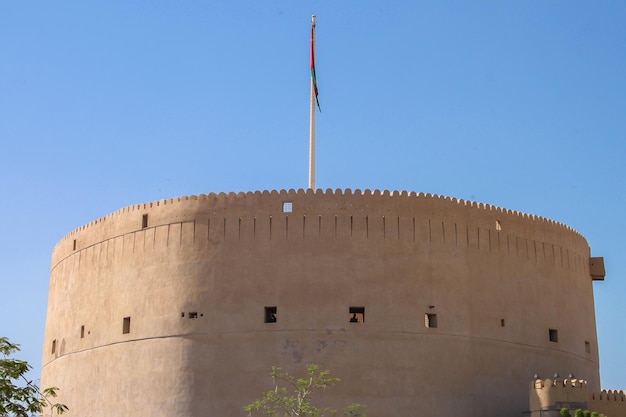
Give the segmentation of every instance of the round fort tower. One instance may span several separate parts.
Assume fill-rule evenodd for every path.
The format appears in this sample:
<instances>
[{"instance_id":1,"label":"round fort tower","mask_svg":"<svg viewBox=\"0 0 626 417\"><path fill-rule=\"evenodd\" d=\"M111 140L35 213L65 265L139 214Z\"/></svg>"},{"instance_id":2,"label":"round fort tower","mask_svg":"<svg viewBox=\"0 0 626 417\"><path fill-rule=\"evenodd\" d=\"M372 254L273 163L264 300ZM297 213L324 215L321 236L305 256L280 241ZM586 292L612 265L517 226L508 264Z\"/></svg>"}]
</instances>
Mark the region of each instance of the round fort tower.
<instances>
[{"instance_id":1,"label":"round fort tower","mask_svg":"<svg viewBox=\"0 0 626 417\"><path fill-rule=\"evenodd\" d=\"M365 404L370 416L428 415L439 416L517 416L528 407L528 382L535 373L544 378L558 372L587 379L590 391L599 391L599 370L589 246L583 236L565 225L550 220L487 205L431 195L399 192L285 190L192 196L126 207L75 230L59 242L53 251L43 362L42 385L61 387L59 401L71 407L68 416L101 416L245 417L244 406L272 387L268 374L272 364L299 375L308 363L316 363L342 380L319 399L338 409L353 402Z\"/></svg>"}]
</instances>

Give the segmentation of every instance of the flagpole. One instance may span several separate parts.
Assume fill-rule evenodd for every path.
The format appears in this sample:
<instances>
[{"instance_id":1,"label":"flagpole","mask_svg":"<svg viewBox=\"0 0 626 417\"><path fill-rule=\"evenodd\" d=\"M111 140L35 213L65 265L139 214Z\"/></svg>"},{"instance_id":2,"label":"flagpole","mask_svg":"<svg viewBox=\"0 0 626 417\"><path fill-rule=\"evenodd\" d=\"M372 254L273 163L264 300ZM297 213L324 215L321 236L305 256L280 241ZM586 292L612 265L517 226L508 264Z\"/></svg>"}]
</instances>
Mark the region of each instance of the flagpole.
<instances>
[{"instance_id":1,"label":"flagpole","mask_svg":"<svg viewBox=\"0 0 626 417\"><path fill-rule=\"evenodd\" d=\"M314 190L316 186L315 181L315 144L315 123L316 112L315 105L317 100L316 95L316 83L314 73L312 74L310 83L311 85L310 110L310 127L309 150L309 184L308 188ZM314 72L315 39L316 16L313 14L311 22L312 22L311 39L311 66L312 72Z\"/></svg>"}]
</instances>

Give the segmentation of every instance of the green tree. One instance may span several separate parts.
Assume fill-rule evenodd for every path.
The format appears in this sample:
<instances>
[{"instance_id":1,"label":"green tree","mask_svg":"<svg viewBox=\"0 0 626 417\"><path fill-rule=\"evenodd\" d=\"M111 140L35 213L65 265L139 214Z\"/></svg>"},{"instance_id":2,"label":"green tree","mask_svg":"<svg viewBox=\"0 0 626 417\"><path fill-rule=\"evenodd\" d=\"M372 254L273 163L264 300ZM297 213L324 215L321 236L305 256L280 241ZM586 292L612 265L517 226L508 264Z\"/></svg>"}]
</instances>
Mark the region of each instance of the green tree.
<instances>
[{"instance_id":1,"label":"green tree","mask_svg":"<svg viewBox=\"0 0 626 417\"><path fill-rule=\"evenodd\" d=\"M262 398L251 403L243 408L250 416L256 413L274 417L322 417L337 414L337 410L327 408L318 408L311 403L314 392L323 391L328 387L339 382L339 378L331 377L328 370L320 371L318 365L310 364L307 368L307 375L303 378L298 378L281 371L281 368L274 366L270 372L275 388L263 394ZM365 417L364 406L357 404L351 404L344 411L344 415L348 417Z\"/></svg>"},{"instance_id":2,"label":"green tree","mask_svg":"<svg viewBox=\"0 0 626 417\"><path fill-rule=\"evenodd\" d=\"M20 350L19 345L11 343L7 337L0 337L0 353L2 356L0 360L0 416L11 415L18 417L27 417L35 413L41 413L46 407L50 407L51 411L61 414L68 409L65 405L52 402L48 399L56 397L58 389L53 387L42 390L35 384L31 381L28 381L24 375L32 368L27 362L12 358L11 355Z\"/></svg>"},{"instance_id":3,"label":"green tree","mask_svg":"<svg viewBox=\"0 0 626 417\"><path fill-rule=\"evenodd\" d=\"M571 415L570 411L566 408L562 408L560 411L560 415L563 417L571 417Z\"/></svg>"},{"instance_id":4,"label":"green tree","mask_svg":"<svg viewBox=\"0 0 626 417\"><path fill-rule=\"evenodd\" d=\"M575 412L575 417L584 417L584 413L582 409L576 409Z\"/></svg>"}]
</instances>

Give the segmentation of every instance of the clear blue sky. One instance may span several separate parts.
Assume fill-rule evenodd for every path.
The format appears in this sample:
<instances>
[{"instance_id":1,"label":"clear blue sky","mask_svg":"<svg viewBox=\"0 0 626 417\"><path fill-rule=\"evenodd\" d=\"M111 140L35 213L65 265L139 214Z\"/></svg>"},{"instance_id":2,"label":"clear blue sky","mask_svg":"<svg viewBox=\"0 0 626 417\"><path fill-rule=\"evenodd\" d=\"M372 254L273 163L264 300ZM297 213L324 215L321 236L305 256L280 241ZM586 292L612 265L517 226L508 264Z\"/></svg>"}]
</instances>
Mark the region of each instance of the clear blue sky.
<instances>
[{"instance_id":1,"label":"clear blue sky","mask_svg":"<svg viewBox=\"0 0 626 417\"><path fill-rule=\"evenodd\" d=\"M626 1L342 1L320 0L109 1L3 2L0 6L0 226L0 334L23 346L22 358L31 362L39 375L46 311L50 256L56 242L73 229L127 205L192 194L307 187L309 100L309 35L311 14L318 14L317 71L322 111L318 116L317 187L422 191L487 203L560 221L586 235L594 256L605 256L608 279L594 284L603 388L626 389L624 358L626 335L626 139Z\"/></svg>"}]
</instances>

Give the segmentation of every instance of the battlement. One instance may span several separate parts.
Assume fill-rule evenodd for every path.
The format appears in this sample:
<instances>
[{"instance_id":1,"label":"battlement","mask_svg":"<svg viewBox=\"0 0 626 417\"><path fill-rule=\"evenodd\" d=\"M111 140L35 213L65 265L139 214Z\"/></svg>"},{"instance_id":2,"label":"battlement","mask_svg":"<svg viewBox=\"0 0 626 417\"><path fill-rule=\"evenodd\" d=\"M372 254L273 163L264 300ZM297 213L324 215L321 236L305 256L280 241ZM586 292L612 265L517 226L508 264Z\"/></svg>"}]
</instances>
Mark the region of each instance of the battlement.
<instances>
[{"instance_id":1,"label":"battlement","mask_svg":"<svg viewBox=\"0 0 626 417\"><path fill-rule=\"evenodd\" d=\"M558 389L570 390L570 388L585 390L587 389L587 381L581 379L571 378L560 379L554 378L556 379L544 379L546 380L538 379L531 382L531 389L533 388L536 390L549 390L553 389L560 390Z\"/></svg>"},{"instance_id":2,"label":"battlement","mask_svg":"<svg viewBox=\"0 0 626 417\"><path fill-rule=\"evenodd\" d=\"M556 378L543 380L538 379L531 382L529 401L530 404L531 416L533 416L532 412L540 412L559 410L562 408L575 409L579 408L583 409L587 409L587 381L574 378L570 378L562 379Z\"/></svg>"},{"instance_id":3,"label":"battlement","mask_svg":"<svg viewBox=\"0 0 626 417\"><path fill-rule=\"evenodd\" d=\"M610 417L622 417L626 416L626 395L624 391L620 390L603 390L599 393L593 393L589 395L588 402L590 410L599 411Z\"/></svg>"},{"instance_id":4,"label":"battlement","mask_svg":"<svg viewBox=\"0 0 626 417\"><path fill-rule=\"evenodd\" d=\"M592 394L592 399L604 400L611 401L619 401L626 402L626 393L622 390L603 390L599 393Z\"/></svg>"},{"instance_id":5,"label":"battlement","mask_svg":"<svg viewBox=\"0 0 626 417\"><path fill-rule=\"evenodd\" d=\"M567 408L571 410L579 409L599 412L611 417L626 417L626 396L623 390L603 390L599 393L589 393L586 380L571 378L567 379L538 379L531 381L529 400L531 416L559 415L558 411L562 408Z\"/></svg>"},{"instance_id":6,"label":"battlement","mask_svg":"<svg viewBox=\"0 0 626 417\"><path fill-rule=\"evenodd\" d=\"M454 203L463 206L496 213L515 216L535 222L541 222L557 226L584 238L579 232L565 224L540 216L516 211L484 203L434 194L410 191L403 191L373 190L367 189L363 190L339 189L333 190L329 188L325 191L318 189L314 191L310 189L271 190L243 192L222 192L178 197L128 206L106 215L75 229L62 239L71 239L73 235L105 222L119 216L138 211L159 207L186 203L192 201L206 201L216 208L227 206L238 200L258 200L264 202L271 200L285 201L299 197L322 196L340 198L369 198L378 201L391 198L396 199L400 205L402 200L421 199L427 199L435 203L440 202L445 204Z\"/></svg>"},{"instance_id":7,"label":"battlement","mask_svg":"<svg viewBox=\"0 0 626 417\"><path fill-rule=\"evenodd\" d=\"M570 268L589 270L590 249L584 237L569 226L537 215L527 214L487 204L433 194L402 191L358 190L291 190L269 191L214 193L187 196L127 206L75 229L58 242L53 253L52 266L76 252L108 240L162 226L191 223L192 242L203 229L215 240L220 236L225 240L272 240L272 236L288 239L339 238L346 235L351 238L386 241L392 236L400 240L412 237L413 243L422 240L439 246L465 242L467 246L493 253L512 254L525 259ZM186 229L183 233L188 236L190 231Z\"/></svg>"}]
</instances>

